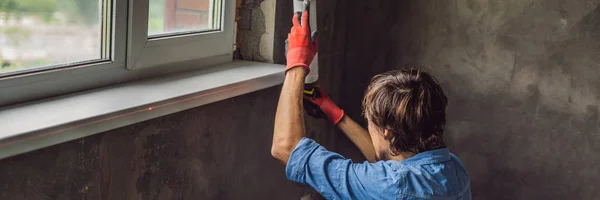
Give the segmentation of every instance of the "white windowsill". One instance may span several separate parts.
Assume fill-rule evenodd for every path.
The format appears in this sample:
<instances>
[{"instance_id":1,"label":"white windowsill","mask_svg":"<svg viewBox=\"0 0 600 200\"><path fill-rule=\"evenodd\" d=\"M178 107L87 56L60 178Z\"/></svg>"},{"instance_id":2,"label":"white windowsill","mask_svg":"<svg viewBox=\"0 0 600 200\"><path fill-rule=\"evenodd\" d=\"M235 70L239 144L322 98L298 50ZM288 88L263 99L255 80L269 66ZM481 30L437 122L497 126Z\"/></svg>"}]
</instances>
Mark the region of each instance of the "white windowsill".
<instances>
[{"instance_id":1,"label":"white windowsill","mask_svg":"<svg viewBox=\"0 0 600 200\"><path fill-rule=\"evenodd\" d=\"M278 85L283 82L285 67L281 65L243 61L235 61L226 64L183 74L173 75L137 81L114 86L23 105L0 109L0 159L84 137L195 107Z\"/></svg>"}]
</instances>

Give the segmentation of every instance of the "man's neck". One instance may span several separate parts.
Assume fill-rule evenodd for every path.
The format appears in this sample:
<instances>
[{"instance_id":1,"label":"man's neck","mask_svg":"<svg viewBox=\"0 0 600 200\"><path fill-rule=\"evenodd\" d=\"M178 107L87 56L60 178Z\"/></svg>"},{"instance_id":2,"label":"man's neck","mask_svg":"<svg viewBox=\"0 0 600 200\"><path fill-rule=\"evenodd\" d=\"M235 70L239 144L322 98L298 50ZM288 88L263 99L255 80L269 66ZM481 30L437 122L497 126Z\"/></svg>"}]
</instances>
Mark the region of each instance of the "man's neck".
<instances>
[{"instance_id":1,"label":"man's neck","mask_svg":"<svg viewBox=\"0 0 600 200\"><path fill-rule=\"evenodd\" d=\"M389 160L402 161L409 158L413 157L416 154L407 152L403 152L397 155L393 156L390 154L388 154L388 158L385 160Z\"/></svg>"}]
</instances>

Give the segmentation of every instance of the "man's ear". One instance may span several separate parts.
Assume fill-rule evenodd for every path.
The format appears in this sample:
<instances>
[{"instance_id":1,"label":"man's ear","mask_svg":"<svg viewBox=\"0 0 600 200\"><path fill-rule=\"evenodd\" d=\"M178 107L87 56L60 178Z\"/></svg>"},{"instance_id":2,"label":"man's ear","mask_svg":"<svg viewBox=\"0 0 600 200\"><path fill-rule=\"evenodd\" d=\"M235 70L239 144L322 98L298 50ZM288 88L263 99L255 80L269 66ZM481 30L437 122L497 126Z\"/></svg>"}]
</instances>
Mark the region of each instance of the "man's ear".
<instances>
[{"instance_id":1,"label":"man's ear","mask_svg":"<svg viewBox=\"0 0 600 200\"><path fill-rule=\"evenodd\" d=\"M390 139L392 136L391 130L390 132L388 129L384 129L383 134L384 138L386 139Z\"/></svg>"}]
</instances>

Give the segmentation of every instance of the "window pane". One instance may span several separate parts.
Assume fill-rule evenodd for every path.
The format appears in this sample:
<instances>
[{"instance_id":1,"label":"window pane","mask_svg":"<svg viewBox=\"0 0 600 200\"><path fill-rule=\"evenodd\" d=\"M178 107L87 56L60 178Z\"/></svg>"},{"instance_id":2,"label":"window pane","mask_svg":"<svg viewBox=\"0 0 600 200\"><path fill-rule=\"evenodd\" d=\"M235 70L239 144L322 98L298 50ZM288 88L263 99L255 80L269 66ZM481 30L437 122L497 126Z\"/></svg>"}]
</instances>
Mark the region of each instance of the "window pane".
<instances>
[{"instance_id":1,"label":"window pane","mask_svg":"<svg viewBox=\"0 0 600 200\"><path fill-rule=\"evenodd\" d=\"M212 30L217 30L221 27L219 27L221 0L149 0L149 17L148 36L155 36L184 33L189 32L198 32Z\"/></svg>"},{"instance_id":2,"label":"window pane","mask_svg":"<svg viewBox=\"0 0 600 200\"><path fill-rule=\"evenodd\" d=\"M108 58L108 53L110 48L109 35L110 20L102 16L109 16L106 11L110 6L110 0L0 0L0 76L5 75L71 65L76 63L96 61Z\"/></svg>"}]
</instances>

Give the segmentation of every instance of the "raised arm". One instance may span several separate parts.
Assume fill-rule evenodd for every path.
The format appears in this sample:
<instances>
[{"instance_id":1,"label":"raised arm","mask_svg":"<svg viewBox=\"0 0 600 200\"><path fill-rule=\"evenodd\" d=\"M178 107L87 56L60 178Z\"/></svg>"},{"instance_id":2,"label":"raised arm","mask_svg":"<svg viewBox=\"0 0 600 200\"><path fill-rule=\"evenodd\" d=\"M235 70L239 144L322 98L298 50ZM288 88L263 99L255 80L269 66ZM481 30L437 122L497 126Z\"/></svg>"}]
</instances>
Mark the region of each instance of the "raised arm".
<instances>
[{"instance_id":1,"label":"raised arm","mask_svg":"<svg viewBox=\"0 0 600 200\"><path fill-rule=\"evenodd\" d=\"M301 139L305 134L304 121L302 107L302 94L304 79L306 72L303 68L295 68L288 71L284 82L277 109L276 114L274 131L272 149L272 156L286 164L291 153Z\"/></svg>"},{"instance_id":2,"label":"raised arm","mask_svg":"<svg viewBox=\"0 0 600 200\"><path fill-rule=\"evenodd\" d=\"M373 144L370 136L367 130L366 130L361 126L349 117L345 115L338 124L339 129L352 141L363 154L368 161L372 163L372 162L376 162L376 157Z\"/></svg>"},{"instance_id":3,"label":"raised arm","mask_svg":"<svg viewBox=\"0 0 600 200\"><path fill-rule=\"evenodd\" d=\"M288 37L287 66L285 79L277 108L274 129L273 140L271 152L272 156L281 161L282 163L287 164L291 153L305 134L303 112L303 92L304 79L306 75L310 70L309 65L312 61L316 53L316 48L311 39L311 34L308 26L301 26L295 14L293 20L293 26ZM302 25L308 25L308 12L305 11L302 16Z\"/></svg>"},{"instance_id":4,"label":"raised arm","mask_svg":"<svg viewBox=\"0 0 600 200\"><path fill-rule=\"evenodd\" d=\"M349 117L345 115L343 110L338 107L320 87L315 87L313 95L305 95L305 105L309 114L309 115L320 118L326 118L333 124L339 127L342 132L355 144L369 162L375 162L376 160L374 148L368 131L363 128ZM319 109L314 112L313 108Z\"/></svg>"}]
</instances>

